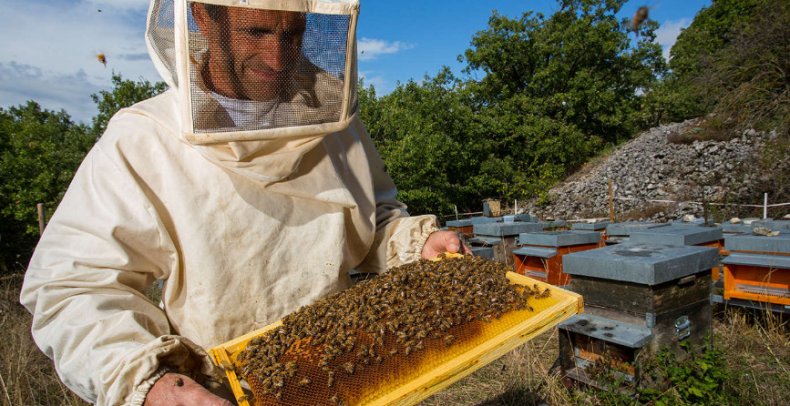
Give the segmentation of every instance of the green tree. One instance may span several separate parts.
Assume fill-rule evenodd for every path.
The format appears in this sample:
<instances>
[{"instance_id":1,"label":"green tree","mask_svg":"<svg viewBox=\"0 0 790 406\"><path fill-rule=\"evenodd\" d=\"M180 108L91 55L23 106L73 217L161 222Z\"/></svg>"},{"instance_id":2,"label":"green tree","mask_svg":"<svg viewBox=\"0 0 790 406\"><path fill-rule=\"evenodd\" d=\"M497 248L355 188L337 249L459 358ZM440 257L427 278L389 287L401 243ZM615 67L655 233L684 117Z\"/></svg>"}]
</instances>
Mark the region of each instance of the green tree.
<instances>
[{"instance_id":1,"label":"green tree","mask_svg":"<svg viewBox=\"0 0 790 406\"><path fill-rule=\"evenodd\" d=\"M113 89L110 91L101 91L97 94L92 94L91 97L96 104L99 111L92 121L92 129L97 138L103 134L111 117L119 110L159 94L167 89L167 85L163 82L158 82L152 83L143 79L136 81L122 78L121 74L113 73L112 77Z\"/></svg>"},{"instance_id":2,"label":"green tree","mask_svg":"<svg viewBox=\"0 0 790 406\"><path fill-rule=\"evenodd\" d=\"M561 10L547 18L541 14L524 13L521 18L514 20L495 13L489 20L489 28L476 34L472 40L472 48L466 51L464 57L468 63L467 73L482 72L486 75L479 83L477 94L481 105L504 104L504 115L518 115L529 121L536 115L562 123L551 127L572 126L586 137L614 143L627 138L640 127L631 114L640 108L640 95L655 85L666 67L661 54L660 46L654 42L656 23L648 22L640 26L633 41L626 21L619 21L615 15L625 1L613 0L567 0L561 2ZM502 117L517 126L524 125L523 120Z\"/></svg>"},{"instance_id":3,"label":"green tree","mask_svg":"<svg viewBox=\"0 0 790 406\"><path fill-rule=\"evenodd\" d=\"M481 120L472 110L462 83L445 68L433 78L427 78L420 84L412 81L399 85L391 94L377 99L372 88L362 90L360 100L361 116L399 190L399 198L408 205L411 213L451 213L455 203L463 210L468 200L475 200L480 193L490 189L487 184L485 190L475 190L468 180L469 174L477 172L482 158L486 158L485 141L475 138L483 133Z\"/></svg>"},{"instance_id":4,"label":"green tree","mask_svg":"<svg viewBox=\"0 0 790 406\"><path fill-rule=\"evenodd\" d=\"M461 210L479 210L482 198L491 197L509 200L535 197L544 193L556 182L583 163L605 143L615 143L628 138L644 124L634 113L641 109L642 94L651 90L665 69L660 47L654 42L656 23L649 22L639 27L638 38L615 15L623 2L611 0L561 1L561 10L550 17L526 12L520 19L512 19L493 13L486 29L472 37L472 46L461 58L469 63L465 73L480 80L455 78L446 67L433 78L399 85L391 94L378 98L372 89L363 89L360 96L361 114L400 192L399 197L416 213L450 214L455 203Z\"/></svg>"},{"instance_id":5,"label":"green tree","mask_svg":"<svg viewBox=\"0 0 790 406\"><path fill-rule=\"evenodd\" d=\"M25 268L36 242L38 233L36 203L44 203L47 213L53 213L73 176L74 172L95 139L87 127L74 123L65 111L55 112L42 109L36 102L30 101L23 105L0 110L0 262L3 272Z\"/></svg>"},{"instance_id":6,"label":"green tree","mask_svg":"<svg viewBox=\"0 0 790 406\"><path fill-rule=\"evenodd\" d=\"M55 112L43 109L33 100L24 105L0 110L0 272L24 269L27 265L38 238L37 203L44 203L47 214L52 214L61 200L77 168L85 155L105 129L110 117L120 109L162 92L166 88L163 82L152 84L144 79L137 82L123 79L120 74L113 74L114 89L91 95L99 110L90 127L74 123L65 111Z\"/></svg>"},{"instance_id":7,"label":"green tree","mask_svg":"<svg viewBox=\"0 0 790 406\"><path fill-rule=\"evenodd\" d=\"M711 5L699 11L690 25L681 32L670 52L670 73L665 77L661 87L647 99L653 104L647 108L660 111L659 118L663 121L679 121L700 116L712 111L716 103L715 99L708 93L711 87L703 86L704 78L715 56L730 44L736 36L736 30L754 15L757 6L766 0L714 0Z\"/></svg>"},{"instance_id":8,"label":"green tree","mask_svg":"<svg viewBox=\"0 0 790 406\"><path fill-rule=\"evenodd\" d=\"M749 128L769 131L775 129L785 137L790 136L790 3L782 0L767 0L754 7L752 16L743 20L734 27L731 39L721 50L701 60L702 71L698 75L700 86L713 107L711 111L716 114L709 120L711 128L743 130Z\"/></svg>"}]
</instances>

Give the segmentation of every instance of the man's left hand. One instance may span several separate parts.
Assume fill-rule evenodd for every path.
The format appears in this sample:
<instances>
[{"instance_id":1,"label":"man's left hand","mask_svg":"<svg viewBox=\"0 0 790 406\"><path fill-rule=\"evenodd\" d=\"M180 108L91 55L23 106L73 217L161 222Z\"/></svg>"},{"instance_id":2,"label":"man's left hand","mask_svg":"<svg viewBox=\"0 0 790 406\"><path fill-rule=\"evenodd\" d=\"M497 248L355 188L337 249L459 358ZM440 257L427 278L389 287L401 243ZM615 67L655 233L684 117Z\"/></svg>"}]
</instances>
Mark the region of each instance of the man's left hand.
<instances>
[{"instance_id":1,"label":"man's left hand","mask_svg":"<svg viewBox=\"0 0 790 406\"><path fill-rule=\"evenodd\" d=\"M467 245L463 243L456 232L444 230L436 231L430 234L422 250L421 255L422 259L432 259L444 253L456 253L471 254L471 251Z\"/></svg>"}]
</instances>

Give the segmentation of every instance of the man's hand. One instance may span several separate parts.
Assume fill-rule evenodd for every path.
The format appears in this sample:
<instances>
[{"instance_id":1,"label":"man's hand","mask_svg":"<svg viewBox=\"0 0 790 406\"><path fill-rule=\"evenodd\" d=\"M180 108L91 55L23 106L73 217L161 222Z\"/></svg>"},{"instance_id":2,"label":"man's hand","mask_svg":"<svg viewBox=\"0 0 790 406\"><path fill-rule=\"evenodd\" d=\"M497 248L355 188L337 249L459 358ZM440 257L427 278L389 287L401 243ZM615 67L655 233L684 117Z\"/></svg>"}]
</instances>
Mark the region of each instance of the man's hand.
<instances>
[{"instance_id":1,"label":"man's hand","mask_svg":"<svg viewBox=\"0 0 790 406\"><path fill-rule=\"evenodd\" d=\"M460 252L464 254L471 254L471 250L461 240L456 232L443 230L441 231L436 231L430 234L422 250L421 255L422 259L432 259L446 252L452 253L456 253Z\"/></svg>"},{"instance_id":2,"label":"man's hand","mask_svg":"<svg viewBox=\"0 0 790 406\"><path fill-rule=\"evenodd\" d=\"M157 406L161 405L172 406L234 406L231 402L213 394L205 388L187 376L175 373L167 373L158 379L148 393L145 400L144 406Z\"/></svg>"}]
</instances>

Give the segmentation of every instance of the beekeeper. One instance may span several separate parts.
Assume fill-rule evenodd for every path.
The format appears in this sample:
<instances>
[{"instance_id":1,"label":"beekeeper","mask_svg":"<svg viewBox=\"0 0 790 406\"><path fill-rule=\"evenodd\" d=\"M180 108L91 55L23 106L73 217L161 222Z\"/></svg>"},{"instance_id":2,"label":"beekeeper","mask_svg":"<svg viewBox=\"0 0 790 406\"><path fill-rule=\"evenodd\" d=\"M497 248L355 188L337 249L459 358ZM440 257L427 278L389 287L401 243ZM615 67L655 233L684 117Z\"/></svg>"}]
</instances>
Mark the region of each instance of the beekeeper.
<instances>
[{"instance_id":1,"label":"beekeeper","mask_svg":"<svg viewBox=\"0 0 790 406\"><path fill-rule=\"evenodd\" d=\"M211 392L220 377L203 350L264 326L303 306L350 285L349 271L375 272L445 251L456 252L461 244L453 233L437 230L434 216L409 217L357 113L355 35L357 0L236 0L220 1L152 0L149 13L146 38L151 57L170 90L117 113L80 168L41 239L25 277L20 300L33 315L32 332L37 345L53 360L64 383L86 400L100 404L229 404ZM156 281L164 281L161 304L152 303L144 293Z\"/></svg>"}]
</instances>

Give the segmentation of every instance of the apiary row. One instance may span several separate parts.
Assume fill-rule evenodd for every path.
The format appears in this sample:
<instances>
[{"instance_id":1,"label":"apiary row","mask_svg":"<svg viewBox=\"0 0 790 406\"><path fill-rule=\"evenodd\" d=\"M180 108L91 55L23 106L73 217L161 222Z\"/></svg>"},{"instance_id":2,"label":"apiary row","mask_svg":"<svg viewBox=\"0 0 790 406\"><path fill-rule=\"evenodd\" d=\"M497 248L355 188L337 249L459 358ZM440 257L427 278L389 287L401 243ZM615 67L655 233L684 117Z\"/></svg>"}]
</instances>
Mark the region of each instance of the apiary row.
<instances>
[{"instance_id":1,"label":"apiary row","mask_svg":"<svg viewBox=\"0 0 790 406\"><path fill-rule=\"evenodd\" d=\"M710 331L712 301L741 306L765 308L783 312L790 312L790 221L756 221L748 225L727 223L719 226L707 226L703 224L630 222L622 223L594 222L573 224L571 230L545 231L538 221L519 224L489 223L473 226L474 236L469 240L474 244L482 241L494 249L496 260L508 259L515 272L565 288L583 295L586 306L586 314L574 316L559 326L562 369L570 379L590 383L594 382L586 373L587 368L614 354L619 374L630 380L637 379L636 361L642 351L656 351L663 347L678 348L677 343L686 340L701 342ZM771 236L752 234L759 227L775 230Z\"/></svg>"}]
</instances>

